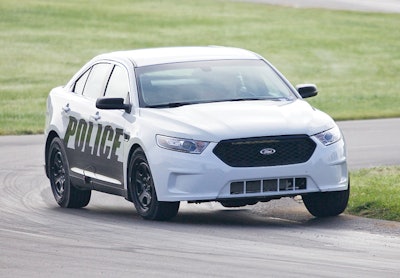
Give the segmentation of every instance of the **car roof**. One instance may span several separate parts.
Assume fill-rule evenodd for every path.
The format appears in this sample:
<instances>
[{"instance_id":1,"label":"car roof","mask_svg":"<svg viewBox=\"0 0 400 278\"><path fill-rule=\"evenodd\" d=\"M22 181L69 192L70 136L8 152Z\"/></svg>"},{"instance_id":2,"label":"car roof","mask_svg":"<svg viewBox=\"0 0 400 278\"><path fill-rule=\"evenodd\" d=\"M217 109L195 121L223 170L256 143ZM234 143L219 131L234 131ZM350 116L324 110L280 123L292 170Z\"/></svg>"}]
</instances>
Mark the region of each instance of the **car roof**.
<instances>
[{"instance_id":1,"label":"car roof","mask_svg":"<svg viewBox=\"0 0 400 278\"><path fill-rule=\"evenodd\" d=\"M124 60L129 59L136 67L160 64L165 64L169 63L193 61L211 60L230 59L262 59L258 54L244 49L230 47L212 46L188 46L184 47L171 47L153 48L119 51L103 54L96 57L93 59L101 59Z\"/></svg>"}]
</instances>

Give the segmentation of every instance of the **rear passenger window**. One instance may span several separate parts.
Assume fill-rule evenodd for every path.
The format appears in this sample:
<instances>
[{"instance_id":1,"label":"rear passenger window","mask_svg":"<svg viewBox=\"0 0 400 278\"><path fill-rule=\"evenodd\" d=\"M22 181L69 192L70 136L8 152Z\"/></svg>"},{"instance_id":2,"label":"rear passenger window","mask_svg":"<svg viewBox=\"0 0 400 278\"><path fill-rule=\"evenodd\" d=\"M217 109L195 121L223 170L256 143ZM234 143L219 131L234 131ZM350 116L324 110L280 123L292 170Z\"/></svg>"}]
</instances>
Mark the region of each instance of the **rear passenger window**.
<instances>
[{"instance_id":1,"label":"rear passenger window","mask_svg":"<svg viewBox=\"0 0 400 278\"><path fill-rule=\"evenodd\" d=\"M105 96L111 98L123 98L126 100L129 90L129 79L127 73L125 69L121 67L116 65L113 70L108 84L106 89Z\"/></svg>"},{"instance_id":2,"label":"rear passenger window","mask_svg":"<svg viewBox=\"0 0 400 278\"><path fill-rule=\"evenodd\" d=\"M98 98L104 95L105 87L109 78L112 69L112 65L107 63L100 63L93 66L88 77L86 84L84 87L83 91L83 95L89 98L97 99Z\"/></svg>"}]
</instances>

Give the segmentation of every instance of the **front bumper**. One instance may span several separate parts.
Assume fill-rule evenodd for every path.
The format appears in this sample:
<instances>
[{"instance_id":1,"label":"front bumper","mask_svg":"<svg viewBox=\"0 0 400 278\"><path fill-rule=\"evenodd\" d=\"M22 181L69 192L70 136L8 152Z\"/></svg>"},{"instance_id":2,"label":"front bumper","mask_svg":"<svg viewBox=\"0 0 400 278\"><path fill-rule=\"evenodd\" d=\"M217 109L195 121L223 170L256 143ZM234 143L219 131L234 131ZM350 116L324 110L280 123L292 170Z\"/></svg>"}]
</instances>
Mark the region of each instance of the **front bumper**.
<instances>
[{"instance_id":1,"label":"front bumper","mask_svg":"<svg viewBox=\"0 0 400 278\"><path fill-rule=\"evenodd\" d=\"M205 201L247 198L276 198L316 192L337 191L346 190L348 186L348 174L345 143L342 139L332 145L326 146L316 140L317 146L311 158L306 162L297 164L263 167L231 167L222 162L212 151L216 144L212 142L201 155L183 153L164 149L154 146L147 154L156 189L158 201Z\"/></svg>"}]
</instances>

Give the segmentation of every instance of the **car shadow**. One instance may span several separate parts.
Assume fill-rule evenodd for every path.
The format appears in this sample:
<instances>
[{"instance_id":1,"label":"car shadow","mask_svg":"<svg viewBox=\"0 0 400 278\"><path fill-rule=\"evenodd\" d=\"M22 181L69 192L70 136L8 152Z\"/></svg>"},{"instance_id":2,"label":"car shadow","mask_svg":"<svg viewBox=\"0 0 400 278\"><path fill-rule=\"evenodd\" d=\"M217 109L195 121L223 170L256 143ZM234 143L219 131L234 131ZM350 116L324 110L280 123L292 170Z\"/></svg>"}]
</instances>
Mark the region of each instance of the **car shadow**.
<instances>
[{"instance_id":1,"label":"car shadow","mask_svg":"<svg viewBox=\"0 0 400 278\"><path fill-rule=\"evenodd\" d=\"M396 222L371 219L344 214L333 217L316 218L309 213L301 202L290 200L276 200L266 203L262 203L252 206L248 206L241 208L225 208L217 203L206 203L198 205L194 204L187 204L183 202L177 216L167 221L152 221L144 220L136 211L133 204L118 198L118 202L102 202L94 199L88 207L80 209L64 209L54 205L49 205L49 208L58 215L61 213L67 215L75 217L84 218L89 222L100 222L106 225L111 224L116 226L121 225L128 227L134 225L138 225L170 230L191 229L196 228L199 232L203 229L234 228L236 229L241 227L259 229L298 229L311 228L315 229L365 231L382 234L400 234L400 223Z\"/></svg>"}]
</instances>

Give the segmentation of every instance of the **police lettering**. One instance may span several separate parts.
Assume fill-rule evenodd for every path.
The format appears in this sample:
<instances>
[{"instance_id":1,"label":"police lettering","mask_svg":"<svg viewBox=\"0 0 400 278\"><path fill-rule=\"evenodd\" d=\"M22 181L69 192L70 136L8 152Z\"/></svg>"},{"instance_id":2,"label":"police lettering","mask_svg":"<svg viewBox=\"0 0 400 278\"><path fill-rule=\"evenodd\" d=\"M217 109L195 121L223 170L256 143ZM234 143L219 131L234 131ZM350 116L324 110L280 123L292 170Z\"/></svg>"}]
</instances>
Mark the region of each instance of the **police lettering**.
<instances>
[{"instance_id":1,"label":"police lettering","mask_svg":"<svg viewBox=\"0 0 400 278\"><path fill-rule=\"evenodd\" d=\"M111 125L102 126L102 124L98 124L94 126L93 122L87 122L82 119L78 120L74 117L70 116L64 140L67 147L84 153L112 160L118 160L117 150L121 145L121 137L123 134L123 130L119 128L113 129Z\"/></svg>"}]
</instances>

